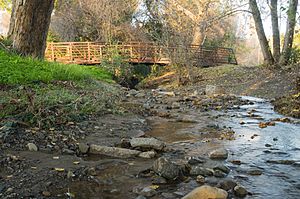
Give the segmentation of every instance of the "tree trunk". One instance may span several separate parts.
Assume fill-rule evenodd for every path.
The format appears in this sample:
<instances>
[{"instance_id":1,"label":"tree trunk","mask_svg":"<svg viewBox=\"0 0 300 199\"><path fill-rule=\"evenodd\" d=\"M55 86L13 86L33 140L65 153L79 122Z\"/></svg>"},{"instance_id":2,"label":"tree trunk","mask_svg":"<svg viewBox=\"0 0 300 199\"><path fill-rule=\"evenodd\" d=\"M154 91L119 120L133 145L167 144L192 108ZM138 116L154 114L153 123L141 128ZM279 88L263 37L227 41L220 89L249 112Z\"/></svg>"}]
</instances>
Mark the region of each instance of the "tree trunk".
<instances>
[{"instance_id":1,"label":"tree trunk","mask_svg":"<svg viewBox=\"0 0 300 199\"><path fill-rule=\"evenodd\" d=\"M255 25L256 30L260 45L263 55L264 59L264 63L268 65L272 65L274 62L274 60L265 34L261 17L260 12L258 8L256 0L249 0L249 3L252 14L254 19Z\"/></svg>"},{"instance_id":2,"label":"tree trunk","mask_svg":"<svg viewBox=\"0 0 300 199\"><path fill-rule=\"evenodd\" d=\"M280 35L278 21L278 12L277 8L278 0L271 0L271 19L272 23L273 41L273 56L276 64L277 63L278 63L280 56Z\"/></svg>"},{"instance_id":3,"label":"tree trunk","mask_svg":"<svg viewBox=\"0 0 300 199\"><path fill-rule=\"evenodd\" d=\"M196 26L194 29L193 34L193 39L191 45L201 45L203 37L203 34L202 34L200 26Z\"/></svg>"},{"instance_id":4,"label":"tree trunk","mask_svg":"<svg viewBox=\"0 0 300 199\"><path fill-rule=\"evenodd\" d=\"M289 3L288 15L287 22L286 31L284 41L283 49L281 54L280 61L279 60L280 65L286 65L288 62L291 55L291 52L293 43L294 33L296 22L296 18L297 10L298 0L290 0Z\"/></svg>"},{"instance_id":5,"label":"tree trunk","mask_svg":"<svg viewBox=\"0 0 300 199\"><path fill-rule=\"evenodd\" d=\"M193 39L191 45L203 45L204 41L206 36L207 26L206 22L200 22L200 25L195 26L194 28L193 35ZM198 22L197 24L199 24Z\"/></svg>"},{"instance_id":6,"label":"tree trunk","mask_svg":"<svg viewBox=\"0 0 300 199\"><path fill-rule=\"evenodd\" d=\"M8 39L12 39L13 37L14 28L15 24L15 15L16 11L15 13L16 4L16 0L12 0L12 8L10 21L8 34L7 35Z\"/></svg>"},{"instance_id":7,"label":"tree trunk","mask_svg":"<svg viewBox=\"0 0 300 199\"><path fill-rule=\"evenodd\" d=\"M54 0L18 0L15 7L15 18L14 27L12 32L13 46L19 54L26 56L30 56L42 59L44 56L46 45L46 41L52 12L54 5Z\"/></svg>"}]
</instances>

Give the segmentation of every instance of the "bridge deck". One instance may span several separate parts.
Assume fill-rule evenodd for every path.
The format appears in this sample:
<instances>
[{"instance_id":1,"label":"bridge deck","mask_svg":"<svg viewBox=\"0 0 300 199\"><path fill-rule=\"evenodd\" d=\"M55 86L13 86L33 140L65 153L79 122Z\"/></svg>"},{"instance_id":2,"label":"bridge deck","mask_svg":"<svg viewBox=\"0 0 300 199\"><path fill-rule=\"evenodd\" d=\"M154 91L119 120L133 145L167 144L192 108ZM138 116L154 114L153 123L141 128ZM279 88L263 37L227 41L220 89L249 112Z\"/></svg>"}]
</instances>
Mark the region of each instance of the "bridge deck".
<instances>
[{"instance_id":1,"label":"bridge deck","mask_svg":"<svg viewBox=\"0 0 300 199\"><path fill-rule=\"evenodd\" d=\"M171 47L158 46L152 43L134 43L111 45L99 42L63 42L55 43L48 43L46 51L46 60L55 61L63 63L88 64L99 64L104 61L113 61L111 57L118 57L130 63L157 64L164 64L166 65L171 63L174 57L188 56L192 64L198 66L209 66L221 64L237 64L237 62L233 50L229 48L205 48L201 46L191 46L187 48Z\"/></svg>"}]
</instances>

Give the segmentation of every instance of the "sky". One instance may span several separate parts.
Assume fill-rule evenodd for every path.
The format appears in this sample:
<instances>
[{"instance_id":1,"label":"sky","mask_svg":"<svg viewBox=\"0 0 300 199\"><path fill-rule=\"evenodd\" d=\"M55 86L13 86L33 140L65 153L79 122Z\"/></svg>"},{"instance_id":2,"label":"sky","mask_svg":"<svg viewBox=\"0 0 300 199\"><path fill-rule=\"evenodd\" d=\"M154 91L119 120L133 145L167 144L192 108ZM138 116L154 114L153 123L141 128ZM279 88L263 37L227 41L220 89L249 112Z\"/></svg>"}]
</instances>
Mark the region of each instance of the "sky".
<instances>
[{"instance_id":1,"label":"sky","mask_svg":"<svg viewBox=\"0 0 300 199\"><path fill-rule=\"evenodd\" d=\"M0 10L0 35L4 35L6 34L8 30L7 28L9 24L8 23L7 15L6 17L4 12Z\"/></svg>"}]
</instances>

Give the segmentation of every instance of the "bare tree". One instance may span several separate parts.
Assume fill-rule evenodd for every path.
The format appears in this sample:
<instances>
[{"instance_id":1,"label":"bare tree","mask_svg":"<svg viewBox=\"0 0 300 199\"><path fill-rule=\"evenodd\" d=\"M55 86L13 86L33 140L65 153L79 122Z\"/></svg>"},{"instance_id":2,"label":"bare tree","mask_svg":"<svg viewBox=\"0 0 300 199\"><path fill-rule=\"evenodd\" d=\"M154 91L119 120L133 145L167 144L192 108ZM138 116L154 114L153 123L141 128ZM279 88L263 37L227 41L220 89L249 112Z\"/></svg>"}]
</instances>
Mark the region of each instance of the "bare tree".
<instances>
[{"instance_id":1,"label":"bare tree","mask_svg":"<svg viewBox=\"0 0 300 199\"><path fill-rule=\"evenodd\" d=\"M257 1L255 0L249 0L250 9L252 13L255 24L255 26L258 38L262 52L264 59L264 63L268 65L272 65L274 62L273 56L270 49L267 38L266 37L262 21L260 12L258 8Z\"/></svg>"},{"instance_id":2,"label":"bare tree","mask_svg":"<svg viewBox=\"0 0 300 199\"><path fill-rule=\"evenodd\" d=\"M133 31L131 30L132 26L131 22L135 11L138 5L138 0L117 0L113 1L109 0L83 0L63 1L61 0L58 5L53 17L50 30L60 36L61 40L82 40L103 41L108 42L114 40L120 40L122 41L128 38L132 37Z\"/></svg>"},{"instance_id":3,"label":"bare tree","mask_svg":"<svg viewBox=\"0 0 300 199\"><path fill-rule=\"evenodd\" d=\"M271 0L270 6L271 14L272 27L273 37L273 51L274 61L277 63L279 61L280 55L280 34L278 22L278 0Z\"/></svg>"},{"instance_id":4,"label":"bare tree","mask_svg":"<svg viewBox=\"0 0 300 199\"><path fill-rule=\"evenodd\" d=\"M289 2L289 6L287 14L288 14L287 21L286 30L283 47L282 52L280 58L279 64L282 65L286 65L291 55L292 46L293 44L294 34L296 22L296 16L297 12L298 0L290 0Z\"/></svg>"}]
</instances>

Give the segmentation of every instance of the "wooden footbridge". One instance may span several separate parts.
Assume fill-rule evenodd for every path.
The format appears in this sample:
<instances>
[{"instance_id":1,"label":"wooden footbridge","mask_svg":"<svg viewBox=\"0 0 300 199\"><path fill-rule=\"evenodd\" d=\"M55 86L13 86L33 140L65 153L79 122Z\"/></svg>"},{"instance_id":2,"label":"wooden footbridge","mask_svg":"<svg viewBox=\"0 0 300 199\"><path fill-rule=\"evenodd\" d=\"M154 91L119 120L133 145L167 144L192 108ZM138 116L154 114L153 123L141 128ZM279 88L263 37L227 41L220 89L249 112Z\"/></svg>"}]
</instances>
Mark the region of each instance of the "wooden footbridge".
<instances>
[{"instance_id":1,"label":"wooden footbridge","mask_svg":"<svg viewBox=\"0 0 300 199\"><path fill-rule=\"evenodd\" d=\"M52 42L47 44L46 52L45 56L47 60L70 64L99 64L104 61L112 61L112 55L122 57L122 59L130 63L145 64L159 64L164 65L171 64L173 60L184 59L189 60L192 65L199 66L211 66L223 64L238 64L233 50L229 48L218 47L214 48L210 48L199 46L193 46L185 47L173 46L169 47L156 45L153 43L142 43L134 42L114 45L98 42Z\"/></svg>"}]
</instances>

